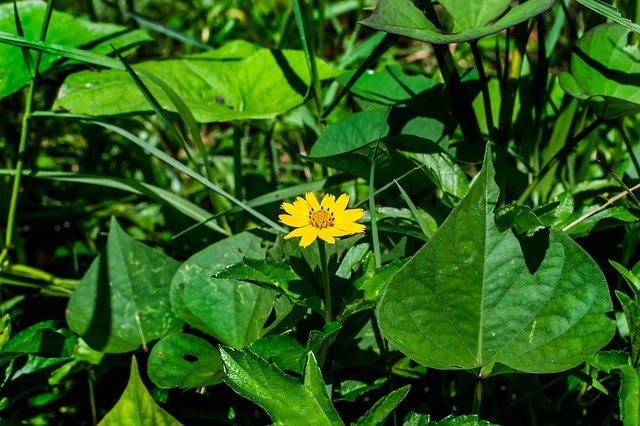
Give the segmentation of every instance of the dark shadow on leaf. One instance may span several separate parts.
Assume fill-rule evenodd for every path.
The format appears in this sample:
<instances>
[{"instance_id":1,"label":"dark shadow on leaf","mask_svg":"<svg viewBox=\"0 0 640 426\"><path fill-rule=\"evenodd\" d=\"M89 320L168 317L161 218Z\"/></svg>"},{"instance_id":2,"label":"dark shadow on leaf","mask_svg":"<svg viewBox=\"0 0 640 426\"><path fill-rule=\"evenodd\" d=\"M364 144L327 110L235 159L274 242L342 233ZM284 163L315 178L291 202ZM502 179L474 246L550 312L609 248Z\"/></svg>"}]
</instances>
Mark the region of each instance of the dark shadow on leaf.
<instances>
[{"instance_id":1,"label":"dark shadow on leaf","mask_svg":"<svg viewBox=\"0 0 640 426\"><path fill-rule=\"evenodd\" d=\"M109 278L108 251L106 250L99 255L99 265L97 274L96 295L94 303L93 316L90 320L90 323L86 333L82 336L93 349L100 351L106 347L111 330L111 306Z\"/></svg>"},{"instance_id":2,"label":"dark shadow on leaf","mask_svg":"<svg viewBox=\"0 0 640 426\"><path fill-rule=\"evenodd\" d=\"M296 73L290 65L285 57L281 51L275 50L271 50L271 54L272 54L275 60L292 89L296 91L300 96L305 97L307 93L308 87L302 79Z\"/></svg>"},{"instance_id":3,"label":"dark shadow on leaf","mask_svg":"<svg viewBox=\"0 0 640 426\"><path fill-rule=\"evenodd\" d=\"M514 234L519 241L526 265L530 274L535 274L546 256L549 246L549 229L545 228L538 231L530 237L526 237L518 234Z\"/></svg>"}]
</instances>

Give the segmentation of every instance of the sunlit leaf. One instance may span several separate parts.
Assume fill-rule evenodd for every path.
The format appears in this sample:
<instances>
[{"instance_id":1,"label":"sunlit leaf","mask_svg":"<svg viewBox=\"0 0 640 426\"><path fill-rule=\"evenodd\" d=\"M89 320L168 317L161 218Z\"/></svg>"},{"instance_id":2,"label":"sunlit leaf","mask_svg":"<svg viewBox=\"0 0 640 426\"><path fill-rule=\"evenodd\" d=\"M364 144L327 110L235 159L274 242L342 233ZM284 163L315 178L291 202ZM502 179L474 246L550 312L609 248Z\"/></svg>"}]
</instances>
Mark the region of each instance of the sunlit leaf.
<instances>
[{"instance_id":1,"label":"sunlit leaf","mask_svg":"<svg viewBox=\"0 0 640 426\"><path fill-rule=\"evenodd\" d=\"M483 167L468 193L431 238L388 283L377 310L377 315L383 334L404 353L423 365L440 369L481 369L484 376L511 370L541 373L563 371L576 365L609 342L614 332L614 320L606 315L613 310L606 279L593 260L562 231L539 231L532 237L518 237L510 230L501 233L496 227L493 213L499 194L495 181L491 156L488 150Z\"/></svg>"}]
</instances>

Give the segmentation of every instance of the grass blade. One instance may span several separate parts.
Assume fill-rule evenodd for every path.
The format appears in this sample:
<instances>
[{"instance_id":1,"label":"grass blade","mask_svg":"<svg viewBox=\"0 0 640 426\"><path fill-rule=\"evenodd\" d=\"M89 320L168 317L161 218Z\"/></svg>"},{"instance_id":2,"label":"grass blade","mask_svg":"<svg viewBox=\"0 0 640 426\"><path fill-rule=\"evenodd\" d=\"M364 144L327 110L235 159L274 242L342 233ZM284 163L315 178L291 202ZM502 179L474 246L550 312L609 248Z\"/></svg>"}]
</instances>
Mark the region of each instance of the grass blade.
<instances>
[{"instance_id":1,"label":"grass blade","mask_svg":"<svg viewBox=\"0 0 640 426\"><path fill-rule=\"evenodd\" d=\"M163 162L176 169L210 189L244 210L265 224L283 233L288 232L285 228L268 218L245 203L237 199L220 187L157 148L149 144L144 140L129 132L102 119L88 116L69 114L63 114L40 111L33 114L32 116L47 117L54 117L81 120L88 123L97 125L119 134L148 152Z\"/></svg>"}]
</instances>

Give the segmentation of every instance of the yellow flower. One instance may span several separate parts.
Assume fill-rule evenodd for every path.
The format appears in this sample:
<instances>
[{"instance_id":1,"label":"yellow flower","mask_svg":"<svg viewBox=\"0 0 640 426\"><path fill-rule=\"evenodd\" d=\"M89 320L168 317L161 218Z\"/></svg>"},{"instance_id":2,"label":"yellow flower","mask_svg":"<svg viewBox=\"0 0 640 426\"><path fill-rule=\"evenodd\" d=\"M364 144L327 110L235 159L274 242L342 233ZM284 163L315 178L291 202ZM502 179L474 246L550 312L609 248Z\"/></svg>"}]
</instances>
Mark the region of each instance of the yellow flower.
<instances>
[{"instance_id":1,"label":"yellow flower","mask_svg":"<svg viewBox=\"0 0 640 426\"><path fill-rule=\"evenodd\" d=\"M355 234L364 232L365 226L354 222L363 216L363 209L346 209L350 198L347 194L343 194L336 200L334 195L326 194L320 204L312 192L305 193L305 198L299 197L292 203L282 203L281 208L285 210L288 214L279 215L280 221L289 226L297 228L283 238L288 239L301 236L300 246L307 247L319 237L328 243L335 244L335 237Z\"/></svg>"}]
</instances>

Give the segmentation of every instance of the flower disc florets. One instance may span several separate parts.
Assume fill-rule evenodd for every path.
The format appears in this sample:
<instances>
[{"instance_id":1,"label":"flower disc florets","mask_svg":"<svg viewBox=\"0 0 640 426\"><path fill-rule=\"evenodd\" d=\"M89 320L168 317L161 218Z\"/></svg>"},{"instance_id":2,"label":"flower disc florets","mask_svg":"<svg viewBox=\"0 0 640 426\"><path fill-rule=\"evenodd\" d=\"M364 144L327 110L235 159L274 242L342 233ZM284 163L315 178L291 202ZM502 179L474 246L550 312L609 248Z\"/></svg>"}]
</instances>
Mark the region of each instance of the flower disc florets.
<instances>
[{"instance_id":1,"label":"flower disc florets","mask_svg":"<svg viewBox=\"0 0 640 426\"><path fill-rule=\"evenodd\" d=\"M305 194L305 198L299 197L292 203L283 203L281 207L288 213L279 216L280 221L289 226L297 228L285 236L285 240L295 237L301 237L300 246L306 247L319 238L331 244L335 244L335 237L355 234L364 232L365 226L354 222L363 216L363 209L346 209L350 198L347 194L343 194L336 200L334 195L326 194L320 204L313 193L309 192Z\"/></svg>"}]
</instances>

